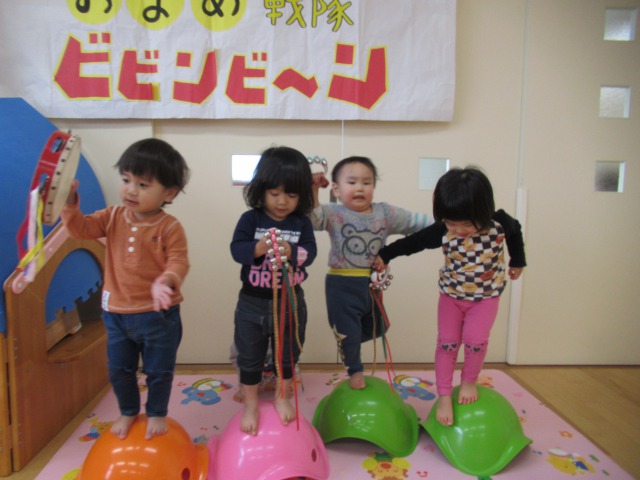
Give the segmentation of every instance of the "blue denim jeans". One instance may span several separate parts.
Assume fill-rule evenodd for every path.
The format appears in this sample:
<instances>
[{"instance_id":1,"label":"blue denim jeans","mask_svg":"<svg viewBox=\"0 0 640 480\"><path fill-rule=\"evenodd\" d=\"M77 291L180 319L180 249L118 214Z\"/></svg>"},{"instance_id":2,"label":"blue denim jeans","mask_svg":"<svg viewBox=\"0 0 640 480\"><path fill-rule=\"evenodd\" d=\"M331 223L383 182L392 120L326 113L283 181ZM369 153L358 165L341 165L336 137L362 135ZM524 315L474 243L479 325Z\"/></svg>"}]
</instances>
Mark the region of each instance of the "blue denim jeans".
<instances>
[{"instance_id":1,"label":"blue denim jeans","mask_svg":"<svg viewBox=\"0 0 640 480\"><path fill-rule=\"evenodd\" d=\"M142 357L143 371L147 376L146 380L148 389L147 403L145 409L148 417L165 417L168 412L168 406L176 362L177 351L182 337L182 328L179 305L175 305L167 310L147 312L136 314L121 314L103 311L103 318L107 334L107 347L110 382L117 398L121 415L134 416L140 412L140 396L137 378L137 373L140 355Z\"/></svg>"},{"instance_id":2,"label":"blue denim jeans","mask_svg":"<svg viewBox=\"0 0 640 480\"><path fill-rule=\"evenodd\" d=\"M258 385L262 379L265 359L268 350L269 342L271 342L273 352L275 352L274 339L273 300L251 296L240 292L234 319L235 326L234 333L234 342L238 352L237 362L240 373L240 383L247 385ZM290 318L288 312L285 321L285 332L281 340L283 369L282 378L286 379L292 378L294 366L298 361L301 351L296 338L296 332L289 328ZM303 290L299 289L297 293L298 333L300 344L304 346L307 318L307 310Z\"/></svg>"}]
</instances>

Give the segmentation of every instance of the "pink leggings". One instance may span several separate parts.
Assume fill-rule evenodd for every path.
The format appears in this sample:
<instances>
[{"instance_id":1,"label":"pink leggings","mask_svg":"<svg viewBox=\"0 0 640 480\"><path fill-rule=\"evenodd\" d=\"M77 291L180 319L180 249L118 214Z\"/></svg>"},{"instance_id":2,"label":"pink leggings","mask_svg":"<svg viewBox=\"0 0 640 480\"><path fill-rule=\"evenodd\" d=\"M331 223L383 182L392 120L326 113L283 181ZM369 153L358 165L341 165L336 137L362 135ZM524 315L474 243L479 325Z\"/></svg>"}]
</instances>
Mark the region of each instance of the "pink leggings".
<instances>
[{"instance_id":1,"label":"pink leggings","mask_svg":"<svg viewBox=\"0 0 640 480\"><path fill-rule=\"evenodd\" d=\"M486 356L490 331L497 315L499 303L499 297L494 297L476 302L455 299L440 292L438 307L438 338L435 355L435 367L437 391L439 395L452 395L452 380L461 343L464 343L464 361L460 379L466 382L476 383Z\"/></svg>"}]
</instances>

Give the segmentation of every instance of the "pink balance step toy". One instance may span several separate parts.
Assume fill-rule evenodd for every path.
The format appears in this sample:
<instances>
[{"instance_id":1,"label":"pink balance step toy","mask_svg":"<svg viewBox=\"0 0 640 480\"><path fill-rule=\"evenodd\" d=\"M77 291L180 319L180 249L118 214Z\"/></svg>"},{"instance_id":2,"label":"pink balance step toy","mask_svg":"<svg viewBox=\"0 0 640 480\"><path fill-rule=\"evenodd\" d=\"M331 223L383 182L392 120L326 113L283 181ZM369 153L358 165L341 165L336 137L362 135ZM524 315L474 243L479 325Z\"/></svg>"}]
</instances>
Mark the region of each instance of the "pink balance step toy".
<instances>
[{"instance_id":1,"label":"pink balance step toy","mask_svg":"<svg viewBox=\"0 0 640 480\"><path fill-rule=\"evenodd\" d=\"M311 480L327 480L329 475L329 465L325 447L317 431L301 414L298 422L294 421L285 426L281 422L273 402L261 402L259 408L259 427L257 436L246 434L240 430L241 411L232 417L222 434L211 438L208 443L210 455L207 480L282 480L302 477Z\"/></svg>"}]
</instances>

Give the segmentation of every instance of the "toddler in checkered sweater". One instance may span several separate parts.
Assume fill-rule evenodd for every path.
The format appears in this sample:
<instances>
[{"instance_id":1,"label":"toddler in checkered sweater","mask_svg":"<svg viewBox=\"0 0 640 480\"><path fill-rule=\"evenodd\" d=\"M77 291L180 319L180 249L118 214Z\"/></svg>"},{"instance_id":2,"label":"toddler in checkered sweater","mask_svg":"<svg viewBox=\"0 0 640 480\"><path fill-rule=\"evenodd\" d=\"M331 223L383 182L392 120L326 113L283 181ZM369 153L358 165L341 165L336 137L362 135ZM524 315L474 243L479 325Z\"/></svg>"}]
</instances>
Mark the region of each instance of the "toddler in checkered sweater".
<instances>
[{"instance_id":1,"label":"toddler in checkered sweater","mask_svg":"<svg viewBox=\"0 0 640 480\"><path fill-rule=\"evenodd\" d=\"M497 315L500 296L506 285L507 275L512 280L518 279L526 265L524 246L520 223L501 210L496 211L491 183L477 167L453 168L440 178L435 188L433 198L433 212L436 223L416 233L398 240L381 249L373 266L382 270L390 260L400 255L410 255L426 249L443 248L444 264L439 271L438 336L435 357L436 384L439 397L437 404L436 418L444 425L453 425L452 381L460 345L464 344L464 360L457 400L461 404L474 403L478 397L476 383L486 356L490 331ZM510 260L507 268L504 258L504 244L506 240Z\"/></svg>"}]
</instances>

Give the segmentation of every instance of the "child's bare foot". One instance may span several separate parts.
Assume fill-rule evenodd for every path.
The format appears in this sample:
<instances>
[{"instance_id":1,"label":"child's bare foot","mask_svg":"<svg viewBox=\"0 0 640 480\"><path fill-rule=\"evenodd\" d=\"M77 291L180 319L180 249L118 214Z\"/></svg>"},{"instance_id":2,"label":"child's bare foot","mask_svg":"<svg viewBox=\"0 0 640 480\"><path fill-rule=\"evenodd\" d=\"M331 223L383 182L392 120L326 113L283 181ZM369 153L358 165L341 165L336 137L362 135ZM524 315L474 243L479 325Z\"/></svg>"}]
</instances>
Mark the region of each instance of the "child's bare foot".
<instances>
[{"instance_id":1,"label":"child's bare foot","mask_svg":"<svg viewBox=\"0 0 640 480\"><path fill-rule=\"evenodd\" d=\"M277 412L283 425L287 425L296 418L296 412L293 406L287 398L276 398L274 403Z\"/></svg>"},{"instance_id":2,"label":"child's bare foot","mask_svg":"<svg viewBox=\"0 0 640 480\"><path fill-rule=\"evenodd\" d=\"M274 404L283 425L287 425L296 418L296 411L292 404L290 403L289 398L291 398L290 391L291 393L293 384L292 379L282 379L282 388L277 387Z\"/></svg>"},{"instance_id":3,"label":"child's bare foot","mask_svg":"<svg viewBox=\"0 0 640 480\"><path fill-rule=\"evenodd\" d=\"M241 418L240 427L242 432L252 435L257 435L258 431L259 416L258 405L253 403L245 402L245 405L242 417Z\"/></svg>"},{"instance_id":4,"label":"child's bare foot","mask_svg":"<svg viewBox=\"0 0 640 480\"><path fill-rule=\"evenodd\" d=\"M147 422L147 427L145 437L148 440L154 437L162 435L167 432L167 426L166 417L148 417Z\"/></svg>"},{"instance_id":5,"label":"child's bare foot","mask_svg":"<svg viewBox=\"0 0 640 480\"><path fill-rule=\"evenodd\" d=\"M125 439L129 431L137 416L126 416L122 415L111 425L111 432L120 439Z\"/></svg>"},{"instance_id":6,"label":"child's bare foot","mask_svg":"<svg viewBox=\"0 0 640 480\"><path fill-rule=\"evenodd\" d=\"M365 378L364 376L364 372L360 371L362 372L357 372L351 375L349 379L349 383L351 388L354 389L364 389L366 386Z\"/></svg>"},{"instance_id":7,"label":"child's bare foot","mask_svg":"<svg viewBox=\"0 0 640 480\"><path fill-rule=\"evenodd\" d=\"M478 400L478 393L476 383L471 383L462 381L459 388L458 397L458 403L466 405L473 403Z\"/></svg>"},{"instance_id":8,"label":"child's bare foot","mask_svg":"<svg viewBox=\"0 0 640 480\"><path fill-rule=\"evenodd\" d=\"M277 387L277 377L273 372L268 374L263 374L263 377L259 386L259 392L268 391L274 391Z\"/></svg>"},{"instance_id":9,"label":"child's bare foot","mask_svg":"<svg viewBox=\"0 0 640 480\"><path fill-rule=\"evenodd\" d=\"M242 389L244 393L244 409L240 423L240 427L242 432L252 435L257 435L258 431L259 417L259 412L258 385L242 385Z\"/></svg>"},{"instance_id":10,"label":"child's bare foot","mask_svg":"<svg viewBox=\"0 0 640 480\"><path fill-rule=\"evenodd\" d=\"M240 386L233 396L233 400L239 403L244 403L245 399L244 391L242 385L240 385Z\"/></svg>"},{"instance_id":11,"label":"child's bare foot","mask_svg":"<svg viewBox=\"0 0 640 480\"><path fill-rule=\"evenodd\" d=\"M436 418L441 424L445 426L449 426L453 425L453 410L452 399L451 395L441 395L438 399L436 407Z\"/></svg>"}]
</instances>

